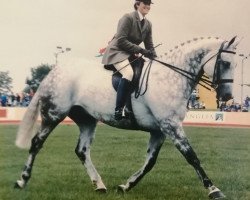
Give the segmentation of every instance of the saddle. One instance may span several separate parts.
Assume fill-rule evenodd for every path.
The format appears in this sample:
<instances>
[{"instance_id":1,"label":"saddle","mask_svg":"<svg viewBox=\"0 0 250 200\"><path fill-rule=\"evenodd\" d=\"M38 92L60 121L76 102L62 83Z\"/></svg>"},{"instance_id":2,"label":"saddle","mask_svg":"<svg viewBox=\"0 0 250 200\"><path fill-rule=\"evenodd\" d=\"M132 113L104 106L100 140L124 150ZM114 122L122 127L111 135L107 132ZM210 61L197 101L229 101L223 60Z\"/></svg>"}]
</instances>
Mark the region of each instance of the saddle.
<instances>
[{"instance_id":1,"label":"saddle","mask_svg":"<svg viewBox=\"0 0 250 200\"><path fill-rule=\"evenodd\" d=\"M134 92L137 93L139 89L139 83L143 68L145 60L141 57L130 56L128 59L129 59L130 64L132 67L134 73L133 78L131 82L130 95ZM104 65L104 67L105 69L110 70L114 72L112 76L112 82L113 88L117 91L119 83L122 78L122 76L120 72L115 68L113 64L111 65ZM132 108L131 99L131 95L126 101L126 107L132 114ZM133 119L133 116L132 117Z\"/></svg>"},{"instance_id":2,"label":"saddle","mask_svg":"<svg viewBox=\"0 0 250 200\"><path fill-rule=\"evenodd\" d=\"M139 88L139 82L141 75L145 60L141 57L130 56L128 59L129 59L130 64L132 67L134 73L133 78L131 82L131 93L133 92L137 92ZM117 90L120 80L122 77L121 73L118 71L116 69L113 64L109 65L104 65L104 68L108 70L110 70L114 72L112 76L112 83L113 87L117 92Z\"/></svg>"}]
</instances>

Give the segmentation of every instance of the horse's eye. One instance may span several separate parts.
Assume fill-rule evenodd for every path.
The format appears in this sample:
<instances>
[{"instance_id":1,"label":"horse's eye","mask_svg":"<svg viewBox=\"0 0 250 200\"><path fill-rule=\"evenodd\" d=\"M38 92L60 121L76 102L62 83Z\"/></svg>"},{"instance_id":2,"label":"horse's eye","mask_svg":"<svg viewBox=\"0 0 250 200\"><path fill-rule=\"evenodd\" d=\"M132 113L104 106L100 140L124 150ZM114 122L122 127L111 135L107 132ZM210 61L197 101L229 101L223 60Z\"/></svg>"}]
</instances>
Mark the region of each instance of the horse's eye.
<instances>
[{"instance_id":1,"label":"horse's eye","mask_svg":"<svg viewBox=\"0 0 250 200\"><path fill-rule=\"evenodd\" d=\"M230 62L226 61L221 61L221 64L225 69L229 69L231 64Z\"/></svg>"}]
</instances>

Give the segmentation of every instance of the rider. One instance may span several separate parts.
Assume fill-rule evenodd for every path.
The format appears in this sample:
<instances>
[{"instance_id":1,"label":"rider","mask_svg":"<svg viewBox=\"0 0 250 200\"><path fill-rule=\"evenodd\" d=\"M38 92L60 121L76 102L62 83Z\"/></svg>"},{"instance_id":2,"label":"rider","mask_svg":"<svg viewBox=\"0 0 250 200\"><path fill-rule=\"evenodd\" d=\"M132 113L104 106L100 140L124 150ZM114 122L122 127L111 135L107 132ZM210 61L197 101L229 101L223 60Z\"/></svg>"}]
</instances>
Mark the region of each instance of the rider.
<instances>
[{"instance_id":1,"label":"rider","mask_svg":"<svg viewBox=\"0 0 250 200\"><path fill-rule=\"evenodd\" d=\"M116 69L122 74L122 78L119 83L117 91L117 97L116 101L115 114L114 116L116 120L122 120L122 112L126 102L127 97L130 93L129 90L130 86L133 76L133 70L129 62L128 58L132 55L138 54L140 53L146 57L151 59L157 56L155 52L152 37L152 26L151 22L146 19L145 16L149 12L152 3L151 0L135 0L134 7L135 11L131 13L124 15L119 21L118 25L117 32L112 40L107 47L103 56L102 62L104 65L108 65L113 64ZM138 45L143 42L144 43L145 49Z\"/></svg>"}]
</instances>

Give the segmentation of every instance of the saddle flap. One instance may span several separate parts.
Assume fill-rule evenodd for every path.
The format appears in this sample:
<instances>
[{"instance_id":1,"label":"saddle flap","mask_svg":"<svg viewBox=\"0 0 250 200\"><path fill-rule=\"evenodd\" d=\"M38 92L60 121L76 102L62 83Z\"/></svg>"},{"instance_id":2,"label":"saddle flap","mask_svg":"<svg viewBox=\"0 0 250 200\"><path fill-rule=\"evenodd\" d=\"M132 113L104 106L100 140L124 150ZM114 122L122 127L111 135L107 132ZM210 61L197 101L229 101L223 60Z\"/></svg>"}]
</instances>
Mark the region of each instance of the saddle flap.
<instances>
[{"instance_id":1,"label":"saddle flap","mask_svg":"<svg viewBox=\"0 0 250 200\"><path fill-rule=\"evenodd\" d=\"M128 59L129 59L130 64L132 67L134 73L133 78L131 83L132 87L131 92L132 92L138 89L139 85L139 82L141 75L145 60L141 57L130 56ZM109 65L104 65L104 67L105 69L113 71L114 73L112 76L112 84L115 90L117 91L117 90L120 80L122 77L121 73L119 73L116 69L113 64Z\"/></svg>"}]
</instances>

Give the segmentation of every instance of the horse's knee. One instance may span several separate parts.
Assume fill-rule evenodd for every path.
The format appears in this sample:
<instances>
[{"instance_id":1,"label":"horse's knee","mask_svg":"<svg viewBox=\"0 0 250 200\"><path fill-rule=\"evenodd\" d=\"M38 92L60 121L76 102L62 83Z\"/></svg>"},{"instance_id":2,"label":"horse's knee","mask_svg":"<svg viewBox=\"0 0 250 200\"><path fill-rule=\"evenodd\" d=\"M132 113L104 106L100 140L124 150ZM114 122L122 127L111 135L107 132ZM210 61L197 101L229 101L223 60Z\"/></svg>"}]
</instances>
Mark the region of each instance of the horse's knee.
<instances>
[{"instance_id":1,"label":"horse's knee","mask_svg":"<svg viewBox=\"0 0 250 200\"><path fill-rule=\"evenodd\" d=\"M85 162L86 158L86 152L87 148L85 147L83 147L83 148L79 150L77 147L75 150L75 152L79 159L83 162Z\"/></svg>"},{"instance_id":2,"label":"horse's knee","mask_svg":"<svg viewBox=\"0 0 250 200\"><path fill-rule=\"evenodd\" d=\"M173 121L168 119L164 119L165 120L161 120L159 123L160 125L160 129L162 133L166 136L170 136L171 138L172 139L176 137L177 135L177 130L179 126L179 124L177 124L177 123Z\"/></svg>"},{"instance_id":3,"label":"horse's knee","mask_svg":"<svg viewBox=\"0 0 250 200\"><path fill-rule=\"evenodd\" d=\"M175 143L175 145L183 155L189 164L190 164L195 167L196 166L200 166L200 162L196 154L193 149L190 145L187 139L186 138L181 140L176 140Z\"/></svg>"}]
</instances>

